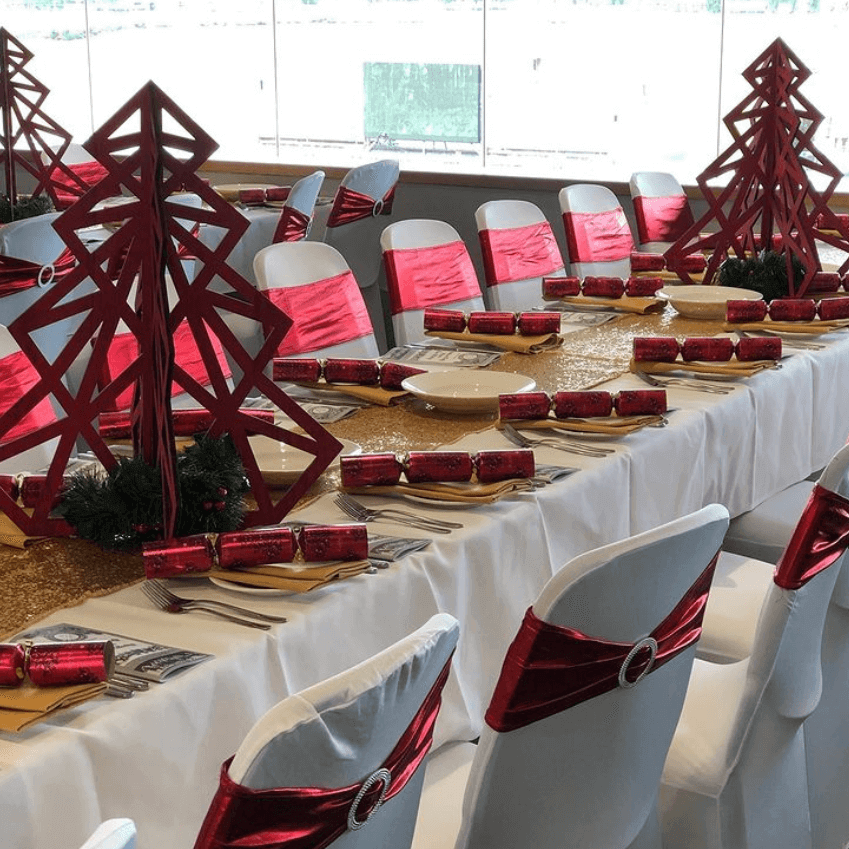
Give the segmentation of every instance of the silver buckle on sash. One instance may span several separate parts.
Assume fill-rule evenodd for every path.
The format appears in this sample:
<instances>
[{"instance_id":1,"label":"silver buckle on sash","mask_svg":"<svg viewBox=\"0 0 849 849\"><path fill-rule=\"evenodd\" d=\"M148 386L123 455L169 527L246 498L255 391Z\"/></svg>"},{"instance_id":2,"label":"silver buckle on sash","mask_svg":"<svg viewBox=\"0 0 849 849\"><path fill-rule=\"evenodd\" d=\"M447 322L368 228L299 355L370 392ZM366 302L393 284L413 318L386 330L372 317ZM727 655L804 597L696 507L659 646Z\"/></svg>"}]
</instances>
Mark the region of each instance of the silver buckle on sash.
<instances>
[{"instance_id":1,"label":"silver buckle on sash","mask_svg":"<svg viewBox=\"0 0 849 849\"><path fill-rule=\"evenodd\" d=\"M618 676L618 682L620 687L627 689L634 687L650 672L654 664L658 649L658 644L656 640L647 636L638 641L631 649L621 665ZM630 665L640 651L645 648L648 648L650 652L650 657L646 667L633 682L627 680L626 675Z\"/></svg>"},{"instance_id":2,"label":"silver buckle on sash","mask_svg":"<svg viewBox=\"0 0 849 849\"><path fill-rule=\"evenodd\" d=\"M384 202L382 198L376 200L373 206L372 212L372 216L375 217L381 214L384 208Z\"/></svg>"},{"instance_id":3,"label":"silver buckle on sash","mask_svg":"<svg viewBox=\"0 0 849 849\"><path fill-rule=\"evenodd\" d=\"M39 287L44 288L52 282L55 276L55 267L51 262L42 266L39 270L36 282ZM46 280L44 276L46 271L50 274Z\"/></svg>"},{"instance_id":4,"label":"silver buckle on sash","mask_svg":"<svg viewBox=\"0 0 849 849\"><path fill-rule=\"evenodd\" d=\"M386 768L380 768L366 778L352 803L347 816L347 826L349 830L355 831L365 826L382 805L388 792L392 780L391 773ZM379 781L383 781L383 786L379 798L365 819L357 820L356 815L358 807L368 790Z\"/></svg>"}]
</instances>

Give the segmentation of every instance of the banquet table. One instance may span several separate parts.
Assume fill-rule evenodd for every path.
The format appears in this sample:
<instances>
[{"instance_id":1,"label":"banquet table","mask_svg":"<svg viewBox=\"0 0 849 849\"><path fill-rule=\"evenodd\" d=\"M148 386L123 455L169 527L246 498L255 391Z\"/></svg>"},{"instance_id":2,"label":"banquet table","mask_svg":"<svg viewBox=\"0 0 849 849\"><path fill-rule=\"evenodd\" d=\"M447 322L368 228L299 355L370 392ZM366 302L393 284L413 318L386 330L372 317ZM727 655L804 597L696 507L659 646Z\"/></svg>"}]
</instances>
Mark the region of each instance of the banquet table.
<instances>
[{"instance_id":1,"label":"banquet table","mask_svg":"<svg viewBox=\"0 0 849 849\"><path fill-rule=\"evenodd\" d=\"M435 745L475 738L504 654L524 614L547 580L574 555L650 528L717 501L735 516L825 464L849 431L849 332L817 337L823 349L787 350L781 367L736 382L728 395L704 394L670 386L668 425L647 428L604 444L616 450L604 458L577 456L546 448L535 450L537 462L574 466L579 471L557 483L473 509L422 506L423 512L464 523L462 530L433 538L428 547L380 570L299 595L247 595L220 590L201 577L172 582L186 595L220 597L289 619L264 633L199 614L172 616L151 607L140 590L141 558L114 557L117 591L98 583L112 556L93 552L81 541L50 540L24 551L0 550L0 572L8 589L10 568L14 566L18 618L3 621L6 632L34 623L33 612L22 612L20 597L41 592L37 581L27 584L26 572L39 558L39 545L47 546L52 559L67 545L60 572L91 569L94 598L49 613L42 621L71 623L209 653L215 657L128 700L100 698L63 712L17 735L0 733L0 821L3 825L2 845L15 849L76 849L103 818L129 816L138 824L140 849L190 847L217 784L221 763L233 753L252 724L278 700L365 659L413 630L436 611L448 611L461 621L461 637L435 732ZM529 374L547 391L595 386L606 390L646 387L626 370L632 338L639 335L694 336L720 332L719 323L686 321L669 308L661 315L621 317L604 326L571 334L562 349L538 355L507 354L492 368ZM389 408L369 407L327 429L370 450L403 450L447 444L463 450L510 447L490 416L443 415L416 400ZM316 493L289 518L309 522L345 522L331 495L337 472L330 471ZM382 523L369 528L412 537L427 533ZM41 581L49 585L49 566L41 565Z\"/></svg>"}]
</instances>

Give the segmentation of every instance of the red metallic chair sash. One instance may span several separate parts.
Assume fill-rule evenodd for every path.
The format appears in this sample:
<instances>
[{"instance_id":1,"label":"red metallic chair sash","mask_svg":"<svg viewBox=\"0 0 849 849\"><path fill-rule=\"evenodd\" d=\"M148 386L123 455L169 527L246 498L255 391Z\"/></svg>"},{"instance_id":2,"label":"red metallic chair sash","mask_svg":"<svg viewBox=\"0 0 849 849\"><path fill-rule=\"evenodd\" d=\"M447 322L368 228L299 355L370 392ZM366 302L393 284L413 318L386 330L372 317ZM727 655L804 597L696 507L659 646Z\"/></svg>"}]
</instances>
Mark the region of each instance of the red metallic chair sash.
<instances>
[{"instance_id":1,"label":"red metallic chair sash","mask_svg":"<svg viewBox=\"0 0 849 849\"><path fill-rule=\"evenodd\" d=\"M4 416L20 398L33 388L41 378L27 356L21 350L0 358L0 417ZM35 406L21 417L17 418L14 425L0 437L3 442L7 442L30 433L45 425L53 423L56 419L55 412L48 398L44 398Z\"/></svg>"},{"instance_id":2,"label":"red metallic chair sash","mask_svg":"<svg viewBox=\"0 0 849 849\"><path fill-rule=\"evenodd\" d=\"M99 162L93 160L88 162L69 164L64 163L60 166L55 166L50 175L50 180L54 189L56 209L64 209L68 207L85 194L88 189L101 181L108 173L107 169ZM64 169L71 171L79 180L68 174Z\"/></svg>"},{"instance_id":3,"label":"red metallic chair sash","mask_svg":"<svg viewBox=\"0 0 849 849\"><path fill-rule=\"evenodd\" d=\"M629 656L639 644L615 642L589 636L577 630L544 622L529 608L518 633L507 652L501 674L485 717L487 724L496 731L503 732L521 728L614 689L619 685L619 675ZM698 640L705 608L719 551L672 612L648 635L658 643L653 664L649 648L641 649L632 655L625 674L629 683L664 664Z\"/></svg>"},{"instance_id":4,"label":"red metallic chair sash","mask_svg":"<svg viewBox=\"0 0 849 849\"><path fill-rule=\"evenodd\" d=\"M283 357L318 350L373 334L371 322L356 280L350 270L338 275L298 287L270 289L265 292L266 296L293 320L293 324L279 346L277 355Z\"/></svg>"},{"instance_id":5,"label":"red metallic chair sash","mask_svg":"<svg viewBox=\"0 0 849 849\"><path fill-rule=\"evenodd\" d=\"M686 196L653 197L635 196L633 200L640 243L655 242L675 242L695 221Z\"/></svg>"},{"instance_id":6,"label":"red metallic chair sash","mask_svg":"<svg viewBox=\"0 0 849 849\"><path fill-rule=\"evenodd\" d=\"M570 260L574 262L596 262L615 261L629 257L634 247L633 238L623 210L617 209L596 213L564 212L563 218Z\"/></svg>"},{"instance_id":7,"label":"red metallic chair sash","mask_svg":"<svg viewBox=\"0 0 849 849\"><path fill-rule=\"evenodd\" d=\"M52 263L45 265L9 256L0 255L0 298L24 289L30 288L40 283L44 285L61 279L69 274L76 264L76 260L70 249L66 247L57 259Z\"/></svg>"},{"instance_id":8,"label":"red metallic chair sash","mask_svg":"<svg viewBox=\"0 0 849 849\"><path fill-rule=\"evenodd\" d=\"M300 241L306 238L311 218L301 211L289 206L284 206L272 239L272 243Z\"/></svg>"},{"instance_id":9,"label":"red metallic chair sash","mask_svg":"<svg viewBox=\"0 0 849 849\"><path fill-rule=\"evenodd\" d=\"M780 588L796 590L806 584L813 576L831 566L846 550L849 545L849 500L831 490L815 485L792 536L775 569L774 581Z\"/></svg>"},{"instance_id":10,"label":"red metallic chair sash","mask_svg":"<svg viewBox=\"0 0 849 849\"><path fill-rule=\"evenodd\" d=\"M334 789L308 787L253 790L237 784L228 777L228 760L222 768L219 786L196 841L194 849L234 849L239 846L260 849L284 846L288 849L324 849L347 831L349 814L361 788L360 784ZM431 746L433 730L441 704L441 695L450 670L449 659L412 721L393 750L379 768L388 770L391 776L388 789L377 780L364 795L353 813L360 823L374 811L383 792L387 801L402 791L421 764Z\"/></svg>"},{"instance_id":11,"label":"red metallic chair sash","mask_svg":"<svg viewBox=\"0 0 849 849\"><path fill-rule=\"evenodd\" d=\"M510 229L483 229L479 233L487 286L545 276L565 267L551 227L546 221L534 224Z\"/></svg>"},{"instance_id":12,"label":"red metallic chair sash","mask_svg":"<svg viewBox=\"0 0 849 849\"><path fill-rule=\"evenodd\" d=\"M341 226L359 220L373 216L391 214L395 195L395 186L389 189L383 197L376 200L369 196L353 190L344 186L340 186L335 195L333 206L329 214L326 227L332 227Z\"/></svg>"},{"instance_id":13,"label":"red metallic chair sash","mask_svg":"<svg viewBox=\"0 0 849 849\"><path fill-rule=\"evenodd\" d=\"M462 240L432 247L390 250L383 253L392 314L481 297L481 291L474 268L465 245Z\"/></svg>"}]
</instances>

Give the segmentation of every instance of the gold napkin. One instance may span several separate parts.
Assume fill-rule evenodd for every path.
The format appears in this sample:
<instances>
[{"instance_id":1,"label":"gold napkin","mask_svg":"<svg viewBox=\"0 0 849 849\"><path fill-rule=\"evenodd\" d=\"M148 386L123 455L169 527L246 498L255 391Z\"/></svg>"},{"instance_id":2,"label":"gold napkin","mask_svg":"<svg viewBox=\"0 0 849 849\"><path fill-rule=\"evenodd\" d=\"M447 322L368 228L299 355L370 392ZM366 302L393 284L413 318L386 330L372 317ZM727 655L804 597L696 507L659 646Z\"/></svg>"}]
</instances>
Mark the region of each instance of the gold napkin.
<instances>
[{"instance_id":1,"label":"gold napkin","mask_svg":"<svg viewBox=\"0 0 849 849\"><path fill-rule=\"evenodd\" d=\"M819 335L849 326L849 319L840 319L822 320L818 319L813 321L803 322L775 321L769 320L739 323L723 323L723 329L730 331L740 330L747 331L767 331L815 335Z\"/></svg>"},{"instance_id":2,"label":"gold napkin","mask_svg":"<svg viewBox=\"0 0 849 849\"><path fill-rule=\"evenodd\" d=\"M533 420L511 420L511 424L518 429L525 430L561 430L569 432L621 436L638 430L644 427L661 424L664 420L661 415L631 416L621 417L614 415L609 417L590 419L580 418L558 419L554 418ZM496 427L503 427L500 420Z\"/></svg>"},{"instance_id":3,"label":"gold napkin","mask_svg":"<svg viewBox=\"0 0 849 849\"><path fill-rule=\"evenodd\" d=\"M4 544L13 547L22 549L27 547L29 544L47 539L47 537L34 537L25 535L5 513L0 512L0 544ZM32 511L28 507L26 511L31 515Z\"/></svg>"},{"instance_id":4,"label":"gold napkin","mask_svg":"<svg viewBox=\"0 0 849 849\"><path fill-rule=\"evenodd\" d=\"M282 565L262 565L225 570L215 569L204 574L223 580L248 586L268 588L300 593L307 592L321 586L359 574L370 568L370 562L365 560L319 564L301 567L290 564Z\"/></svg>"},{"instance_id":5,"label":"gold napkin","mask_svg":"<svg viewBox=\"0 0 849 849\"><path fill-rule=\"evenodd\" d=\"M62 709L71 707L101 695L106 689L106 683L101 683L51 687L36 687L28 681L16 688L0 688L0 730L10 732L18 732Z\"/></svg>"},{"instance_id":6,"label":"gold napkin","mask_svg":"<svg viewBox=\"0 0 849 849\"><path fill-rule=\"evenodd\" d=\"M555 349L563 345L563 337L556 333L523 336L518 334L488 334L463 332L461 333L445 331L425 331L427 336L462 342L472 342L494 346L513 353L532 354Z\"/></svg>"},{"instance_id":7,"label":"gold napkin","mask_svg":"<svg viewBox=\"0 0 849 849\"><path fill-rule=\"evenodd\" d=\"M677 272L666 270L660 271L636 271L632 272L631 276L638 277L656 277L665 280L675 281L683 284ZM704 277L704 272L691 272L689 275L692 282L702 282Z\"/></svg>"},{"instance_id":8,"label":"gold napkin","mask_svg":"<svg viewBox=\"0 0 849 849\"><path fill-rule=\"evenodd\" d=\"M661 374L665 373L683 371L732 377L749 377L761 371L777 367L774 360L760 360L748 362L741 362L736 360L717 362L705 362L699 361L689 362L679 361L671 362L643 361L637 362L632 358L630 362L630 372L636 372L640 371L651 374Z\"/></svg>"},{"instance_id":9,"label":"gold napkin","mask_svg":"<svg viewBox=\"0 0 849 849\"><path fill-rule=\"evenodd\" d=\"M451 483L429 482L412 484L405 482L390 486L344 487L343 491L357 495L383 495L401 497L407 495L438 502L453 502L469 504L483 504L495 502L514 493L533 490L534 486L530 480L516 478L493 483Z\"/></svg>"},{"instance_id":10,"label":"gold napkin","mask_svg":"<svg viewBox=\"0 0 849 849\"><path fill-rule=\"evenodd\" d=\"M560 302L572 304L577 306L600 307L613 311L638 314L644 314L661 311L665 308L666 301L655 297L638 297L624 296L620 298L606 298L580 295L568 297L558 298Z\"/></svg>"},{"instance_id":11,"label":"gold napkin","mask_svg":"<svg viewBox=\"0 0 849 849\"><path fill-rule=\"evenodd\" d=\"M298 385L313 389L320 390L336 391L375 405L384 406L392 406L410 394L403 390L388 390L376 385L367 385L315 382L298 382Z\"/></svg>"}]
</instances>

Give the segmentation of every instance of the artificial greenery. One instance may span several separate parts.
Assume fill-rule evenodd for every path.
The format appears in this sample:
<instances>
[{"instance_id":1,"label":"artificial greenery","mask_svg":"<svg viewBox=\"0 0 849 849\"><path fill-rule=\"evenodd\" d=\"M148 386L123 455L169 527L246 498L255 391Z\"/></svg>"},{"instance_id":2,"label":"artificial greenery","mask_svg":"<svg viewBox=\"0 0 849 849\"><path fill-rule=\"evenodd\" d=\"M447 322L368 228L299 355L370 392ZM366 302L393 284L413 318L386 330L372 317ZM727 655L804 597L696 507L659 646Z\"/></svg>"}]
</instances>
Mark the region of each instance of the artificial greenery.
<instances>
[{"instance_id":1,"label":"artificial greenery","mask_svg":"<svg viewBox=\"0 0 849 849\"><path fill-rule=\"evenodd\" d=\"M79 472L73 475L63 489L60 502L55 511L73 527L79 537L90 540L107 549L119 550L138 549L143 542L162 538L162 505L160 472L137 457L121 457L109 472ZM179 536L234 530L240 526L245 512L243 497L250 489L242 462L229 435L217 438L197 433L194 443L178 454L176 470L179 502L175 535Z\"/></svg>"},{"instance_id":2,"label":"artificial greenery","mask_svg":"<svg viewBox=\"0 0 849 849\"><path fill-rule=\"evenodd\" d=\"M719 267L719 285L753 290L761 293L767 302L777 298L786 297L790 294L785 253L765 250L754 256L745 258L730 256ZM798 290L805 277L805 269L797 255L791 253L791 262L794 280L794 290Z\"/></svg>"},{"instance_id":3,"label":"artificial greenery","mask_svg":"<svg viewBox=\"0 0 849 849\"><path fill-rule=\"evenodd\" d=\"M54 211L54 207L50 197L43 195L37 195L32 197L20 196L14 205L10 203L8 197L0 197L0 225L23 219L33 217Z\"/></svg>"}]
</instances>

